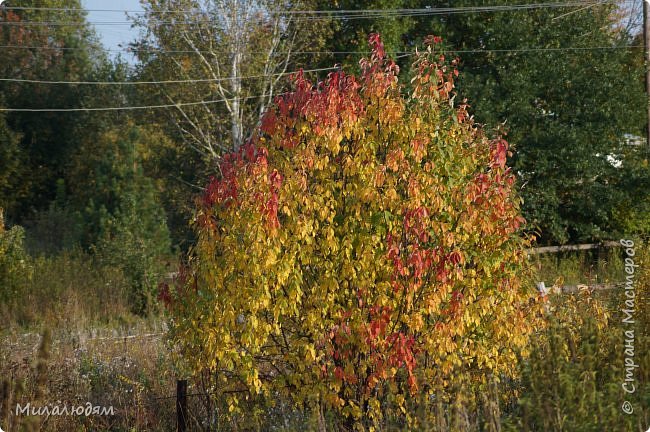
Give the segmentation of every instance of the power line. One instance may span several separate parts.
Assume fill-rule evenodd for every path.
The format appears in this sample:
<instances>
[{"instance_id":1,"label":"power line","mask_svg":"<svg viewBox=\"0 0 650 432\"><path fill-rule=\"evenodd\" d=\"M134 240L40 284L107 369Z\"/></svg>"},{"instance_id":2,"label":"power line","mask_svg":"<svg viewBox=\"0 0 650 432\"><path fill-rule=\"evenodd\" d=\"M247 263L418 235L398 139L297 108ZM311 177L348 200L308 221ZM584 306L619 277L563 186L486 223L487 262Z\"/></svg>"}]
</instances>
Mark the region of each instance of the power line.
<instances>
[{"instance_id":1,"label":"power line","mask_svg":"<svg viewBox=\"0 0 650 432\"><path fill-rule=\"evenodd\" d=\"M213 104L236 100L246 100L274 96L267 94L262 95L204 101L170 104L137 106L115 107L85 108L45 108L41 109L23 108L0 108L0 112L84 112L107 111L137 110L167 108L177 108L185 106L192 106ZM459 50L453 51L454 53L485 52L528 52L551 51L559 51L572 50L572 51L621 49L640 48L641 46L635 46L588 47L543 48L514 49L494 50ZM74 82L26 80L0 79L0 81L22 81L47 84L126 84L149 83L164 83L164 81L156 82ZM302 72L311 72L338 69L335 67L306 70ZM397 57L402 57L414 55L415 53L410 52L401 54ZM288 94L288 92L275 94L276 96ZM296 72L287 72L283 74L290 74Z\"/></svg>"},{"instance_id":2,"label":"power line","mask_svg":"<svg viewBox=\"0 0 650 432\"><path fill-rule=\"evenodd\" d=\"M514 5L500 5L492 6L433 8L411 9L377 9L334 11L270 11L271 14L300 15L291 19L295 21L307 21L329 19L341 19L345 20L354 19L393 18L472 13L498 12L575 7L584 7L586 3L590 7L617 2L613 0L602 0L591 3L580 1L557 3L545 3ZM92 21L72 22L46 21L4 21L0 25L13 26L84 26L88 25L101 26L107 25L112 26L133 25L133 22L117 21ZM167 21L159 20L150 20L148 24L157 25L190 26L204 24L210 20L202 20ZM168 13L172 14L177 13L197 14L197 11L167 11L163 12L144 12L145 14ZM35 10L71 11L82 11L82 9L44 8ZM200 11L198 13L208 16L204 12ZM31 10L36 8L24 8Z\"/></svg>"},{"instance_id":3,"label":"power line","mask_svg":"<svg viewBox=\"0 0 650 432\"><path fill-rule=\"evenodd\" d=\"M333 15L348 16L365 13L370 14L384 14L388 13L403 14L445 14L449 13L507 11L512 10L546 8L571 7L582 7L591 2L584 1L579 1L548 3L535 3L511 5L476 6L453 7L431 8L433 7L417 8L379 9L357 9L335 10L277 10L267 11L271 14L294 15ZM41 7L18 7L4 6L8 10L47 11L76 12L130 13L137 14L190 14L203 13L203 11L197 9L183 10L167 10L155 11L133 10L106 9L63 8ZM601 0L592 2L595 4L602 3L616 3L616 0ZM626 0L623 2L630 2L634 0Z\"/></svg>"},{"instance_id":4,"label":"power line","mask_svg":"<svg viewBox=\"0 0 650 432\"><path fill-rule=\"evenodd\" d=\"M448 49L445 52L452 53L484 53L507 52L526 52L549 51L602 50L643 48L639 45L617 45L613 46L577 47L564 47L548 48L540 47L504 49L466 49L462 50ZM132 53L143 52L159 54L192 54L201 53L224 54L232 54L234 52L201 50L174 50L152 49L125 48L123 49L104 49L104 51L111 52L119 52ZM315 55L319 54L334 55L369 55L372 51L291 51L291 54L300 55ZM7 45L0 45L0 49L31 49L54 50L85 50L88 48L78 47L31 46ZM407 54L411 54L412 52L401 51L393 52L388 52L398 55ZM251 54L266 54L269 52L263 51L247 51ZM277 52L274 54L283 56L289 54L288 52Z\"/></svg>"},{"instance_id":5,"label":"power line","mask_svg":"<svg viewBox=\"0 0 650 432\"><path fill-rule=\"evenodd\" d=\"M237 77L229 77L198 79L176 80L154 81L60 81L40 80L26 79L4 78L0 78L0 82L32 83L37 84L70 85L147 85L170 84L192 83L211 82L217 82L241 79L253 79L287 75L299 72L297 71L283 72L279 73ZM303 73L316 72L338 69L337 67L322 68L302 70Z\"/></svg>"},{"instance_id":6,"label":"power line","mask_svg":"<svg viewBox=\"0 0 650 432\"><path fill-rule=\"evenodd\" d=\"M27 108L0 108L0 112L86 112L109 111L126 111L152 109L169 108L179 108L185 106L191 106L215 104L237 100L243 101L241 100L256 99L266 97L274 96L270 94L262 94L264 95L253 96L249 96L238 98L231 98L194 102L190 102L171 104L136 106L108 107L90 108L42 108L37 109ZM275 96L280 96L288 93L277 93Z\"/></svg>"},{"instance_id":7,"label":"power line","mask_svg":"<svg viewBox=\"0 0 650 432\"><path fill-rule=\"evenodd\" d=\"M169 50L153 48L134 48L128 47L119 49L101 49L107 52L118 52L133 53L142 52L151 53L174 54L208 53L213 54L233 54L234 52L221 51L215 50ZM0 49L32 49L74 51L82 50L86 50L89 48L79 47L38 46L20 45L0 45ZM278 55L297 54L366 54L370 51L295 51L287 52L277 51L274 53ZM254 54L268 54L268 51L247 51L247 53Z\"/></svg>"},{"instance_id":8,"label":"power line","mask_svg":"<svg viewBox=\"0 0 650 432\"><path fill-rule=\"evenodd\" d=\"M558 51L578 51L601 50L633 49L643 47L640 45L619 45L615 46L582 47L550 47L546 48L542 47L536 48L506 49L489 49L485 50L479 49L457 50L449 50L449 53L479 53L483 52L490 53L508 53L512 52L516 53L523 52Z\"/></svg>"},{"instance_id":9,"label":"power line","mask_svg":"<svg viewBox=\"0 0 650 432\"><path fill-rule=\"evenodd\" d=\"M583 7L562 14L553 18L552 17L552 21L556 21L557 20L585 10L591 8L600 4L602 4L602 2L596 2L598 3L589 4Z\"/></svg>"}]
</instances>

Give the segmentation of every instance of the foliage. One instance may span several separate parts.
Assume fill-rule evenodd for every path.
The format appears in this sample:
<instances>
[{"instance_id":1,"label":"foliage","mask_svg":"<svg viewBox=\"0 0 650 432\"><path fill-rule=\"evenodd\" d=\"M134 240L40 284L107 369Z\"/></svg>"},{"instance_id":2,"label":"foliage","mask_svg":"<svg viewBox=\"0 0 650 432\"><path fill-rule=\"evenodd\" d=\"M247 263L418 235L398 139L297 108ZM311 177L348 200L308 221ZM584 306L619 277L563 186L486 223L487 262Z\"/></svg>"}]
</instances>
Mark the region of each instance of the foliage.
<instances>
[{"instance_id":1,"label":"foliage","mask_svg":"<svg viewBox=\"0 0 650 432\"><path fill-rule=\"evenodd\" d=\"M144 175L153 181L158 191L157 199L165 210L167 223L173 245L185 251L194 241L194 235L188 222L192 217L194 208L192 197L198 194L202 189L195 185L198 178L206 178L202 175L206 167L194 153L180 145L176 137L171 138L167 131L155 124L138 125L138 152ZM141 119L134 119L135 124ZM80 160L79 165L84 163Z\"/></svg>"},{"instance_id":2,"label":"foliage","mask_svg":"<svg viewBox=\"0 0 650 432\"><path fill-rule=\"evenodd\" d=\"M412 52L417 45L422 42L424 36L434 32L431 27L425 35L414 32L420 18L411 16L397 16L393 13L387 12L374 12L365 16L361 19L335 19L330 23L333 29L327 41L327 47L333 52L338 52L338 54L329 54L323 60L323 64L339 63L358 71L359 61L371 47L367 42L367 36L372 33L381 32L386 52L395 57L397 63L402 70L409 70L411 59L407 56L397 54L404 52ZM350 0L340 0L336 1L318 1L318 9L341 13L348 10L347 15L355 16L354 12L348 12L361 9L377 11L384 10L395 10L425 7L416 0L370 0L366 1Z\"/></svg>"},{"instance_id":3,"label":"foliage","mask_svg":"<svg viewBox=\"0 0 650 432\"><path fill-rule=\"evenodd\" d=\"M5 227L3 213L3 209L0 207L0 303L4 303L19 294L32 275L32 267L30 258L24 249L23 241L24 239L24 232L23 228L19 226L15 226L8 230Z\"/></svg>"},{"instance_id":4,"label":"foliage","mask_svg":"<svg viewBox=\"0 0 650 432\"><path fill-rule=\"evenodd\" d=\"M466 57L463 67L466 72L460 86L474 100L482 102L474 107L478 120L493 124L507 120L510 140L518 147L511 163L523 183L524 214L531 223L541 229L543 242L564 243L609 239L621 234L622 227L614 224L613 212L623 205L647 200L648 171L630 170L645 155L627 150L624 134L640 134L644 123L642 69L630 62L639 52L619 48L631 44L628 35L615 31L615 5L611 3L555 19L558 13L549 9L505 14L494 14L490 20L478 20L472 17L455 16L448 27L450 43L459 50L480 47L507 50L541 48L547 51L481 53ZM611 157L622 160L620 168L611 162ZM571 46L571 51L554 51Z\"/></svg>"},{"instance_id":5,"label":"foliage","mask_svg":"<svg viewBox=\"0 0 650 432\"><path fill-rule=\"evenodd\" d=\"M0 114L0 205L5 207L15 205L14 201L18 198L9 191L12 184L12 179L17 173L19 169L21 154L19 146L20 136L8 128L4 114Z\"/></svg>"},{"instance_id":6,"label":"foliage","mask_svg":"<svg viewBox=\"0 0 650 432\"><path fill-rule=\"evenodd\" d=\"M516 11L424 15L399 19L380 18L343 21L340 26L355 36L336 33L327 46L343 51L364 51L355 35L386 24L394 31L392 50L411 52L414 45L433 32L443 34L450 50L457 50L462 59L463 75L457 84L461 92L474 103L470 110L478 122L495 126L504 123L501 129L508 132L508 139L517 150L509 163L518 175L522 190L524 217L541 232L540 243L588 242L606 240L625 234L648 232L647 207L650 177L645 149L626 144L626 136L644 136L645 112L642 50L630 48L643 44L621 27L624 22L615 1L582 9L535 8ZM399 6L417 8L468 8L485 6L484 2L475 0L398 2ZM372 9L383 2L372 0L328 3L344 5L347 10ZM489 6L508 6L512 2L495 0ZM355 67L354 56L346 56L345 66Z\"/></svg>"},{"instance_id":7,"label":"foliage","mask_svg":"<svg viewBox=\"0 0 650 432\"><path fill-rule=\"evenodd\" d=\"M448 62L435 46L440 38L433 38L413 66L418 72L409 96L402 96L395 63L385 58L380 38L374 34L372 59L363 61L361 79L339 72L330 74L325 82L314 85L301 74L294 77L294 91L277 98L254 137L238 152L226 156L220 165L222 176L211 181L199 205L195 224L198 240L176 293L162 293L172 309L171 334L194 371L208 369L221 376L220 389L231 393L231 409L237 409L238 393L263 394L272 401L277 393L290 396L298 405L336 409L355 427L379 426L386 412L412 422L416 419L402 413L407 401L419 394L430 395L447 384L461 367L473 379L514 373L517 356L537 322L536 303L520 280L527 242L521 235L522 224L512 171L504 165L509 147L502 138L489 139L467 114L465 103L455 103L456 61Z\"/></svg>"},{"instance_id":8,"label":"foliage","mask_svg":"<svg viewBox=\"0 0 650 432\"><path fill-rule=\"evenodd\" d=\"M636 146L621 154L625 162L624 168L627 174L621 181L619 187L626 192L627 199L619 204L612 212L613 224L619 227L622 232L629 236L639 237L640 236L647 236L650 231L650 199L648 199L647 192L650 188L650 181L648 161L648 149L644 146Z\"/></svg>"},{"instance_id":9,"label":"foliage","mask_svg":"<svg viewBox=\"0 0 650 432\"><path fill-rule=\"evenodd\" d=\"M100 135L92 146L85 147L75 157L78 168L72 172L79 178L72 177L73 194L78 206L85 204L86 245L94 250L103 263L120 268L133 285L131 298L134 310L139 313L145 313L151 305L152 293L163 270L162 261L170 252L171 246L164 211L161 206L156 185L143 171L142 162L143 147L140 130L128 123L124 131L110 130Z\"/></svg>"},{"instance_id":10,"label":"foliage","mask_svg":"<svg viewBox=\"0 0 650 432\"><path fill-rule=\"evenodd\" d=\"M155 202L150 194L140 195L135 194L126 196L121 200L119 210L113 215L106 214L102 221L102 233L95 250L99 258L105 265L117 267L122 270L130 282L131 288L129 295L130 303L134 312L141 314L152 312L153 302L155 298L155 289L160 279L164 276L163 272L165 268L163 260L168 257L170 249L169 234L162 216L160 207L150 204ZM136 199L141 196L144 202L151 206L143 208Z\"/></svg>"},{"instance_id":11,"label":"foliage","mask_svg":"<svg viewBox=\"0 0 650 432\"><path fill-rule=\"evenodd\" d=\"M9 23L0 29L0 44L4 46L2 53L3 58L12 60L0 62L0 76L4 78L55 80L73 81L93 78L91 74L96 64L101 64L104 57L99 48L99 44L87 23L80 0L57 0L31 1L21 3L21 9L0 9L0 20ZM9 221L21 223L35 211L47 209L56 194L56 181L62 177L70 154L75 149L78 142L78 125L90 116L83 113L45 113L11 112L6 115L7 126L19 140L20 155L10 160L16 165L7 185L3 185L3 199L7 199L5 209ZM87 98L87 91L65 85L56 86L22 82L1 82L0 87L0 98L4 107L19 108L63 108L82 105ZM23 25L27 21L41 22L60 21L73 24L65 26ZM24 49L24 46L45 47L42 49ZM5 135L0 129L0 136Z\"/></svg>"},{"instance_id":12,"label":"foliage","mask_svg":"<svg viewBox=\"0 0 650 432\"><path fill-rule=\"evenodd\" d=\"M650 417L647 409L650 398L650 379L646 354L650 348L650 338L638 328L633 349L635 354L634 359L640 366L634 370L636 389L635 394L625 394L621 388L626 376L624 346L625 338L620 314L608 312L607 302L594 296L586 290L574 295L565 295L555 299L549 317L549 327L532 341L532 355L522 366L521 396L516 410L505 419L506 430L528 431L549 430L592 431L621 431L642 430ZM624 400L631 402L635 410L632 416L620 410ZM647 314L642 312L648 304L638 303L637 318L647 322ZM624 300L624 296L618 294L611 306L620 305ZM647 289L638 284L639 294Z\"/></svg>"},{"instance_id":13,"label":"foliage","mask_svg":"<svg viewBox=\"0 0 650 432\"><path fill-rule=\"evenodd\" d=\"M78 246L99 251L104 264L116 265L130 278L134 287L133 300L135 310L144 311L160 270L160 257L170 251L169 235L159 197L159 187L143 171L143 143L128 117L120 113L46 112L10 112L0 119L0 141L2 202L11 223L19 223L27 229L27 245L32 253L56 255L64 250L70 251ZM111 63L100 49L93 31L89 28L80 2L76 0L27 2L19 9L1 9L1 19L12 23L0 30L0 43L9 46L43 46L36 51L10 47L2 52L13 61L0 64L0 76L28 80L97 81L124 81L128 79L127 66L119 61ZM122 106L131 96L124 86L101 86L49 85L40 83L3 81L0 85L0 98L4 106L15 108L61 108L85 106ZM73 24L65 26L42 26L22 23L26 21L58 21Z\"/></svg>"},{"instance_id":14,"label":"foliage","mask_svg":"<svg viewBox=\"0 0 650 432\"><path fill-rule=\"evenodd\" d=\"M80 246L84 235L85 229L83 218L80 212L74 209L69 203L65 191L65 182L60 178L57 182L57 194L55 200L49 204L49 208L38 212L24 222L26 233L26 248L32 256L47 255L55 255L65 250L70 251Z\"/></svg>"}]
</instances>

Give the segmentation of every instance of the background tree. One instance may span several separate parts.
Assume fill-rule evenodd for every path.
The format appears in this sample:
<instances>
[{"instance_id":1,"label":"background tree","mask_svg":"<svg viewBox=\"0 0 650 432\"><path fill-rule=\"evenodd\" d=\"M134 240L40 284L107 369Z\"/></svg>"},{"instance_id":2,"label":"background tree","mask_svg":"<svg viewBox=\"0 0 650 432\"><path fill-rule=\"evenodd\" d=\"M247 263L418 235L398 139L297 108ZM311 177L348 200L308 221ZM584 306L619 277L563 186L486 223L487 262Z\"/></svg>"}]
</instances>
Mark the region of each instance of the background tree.
<instances>
[{"instance_id":1,"label":"background tree","mask_svg":"<svg viewBox=\"0 0 650 432\"><path fill-rule=\"evenodd\" d=\"M4 9L0 10L0 44L11 48L3 48L3 58L12 59L0 63L0 76L6 78L54 80L82 80L88 78L94 67L103 57L94 33L87 24L79 0L59 1L29 1L21 3L21 10ZM20 162L5 192L8 200L6 211L7 219L12 222L20 222L34 215L36 211L46 209L55 197L57 180L63 177L67 160L77 143L76 127L85 117L77 113L41 113L11 112L6 115L8 128L21 137L19 146L22 157L16 160ZM68 86L57 86L10 82L0 82L0 96L5 107L20 108L61 108L82 106L85 101L82 93L74 91ZM46 8L70 8L71 11L33 10L29 7ZM65 22L70 25L45 25L53 21ZM44 48L25 49L32 46ZM58 48L75 48L70 50L63 50Z\"/></svg>"},{"instance_id":2,"label":"background tree","mask_svg":"<svg viewBox=\"0 0 650 432\"><path fill-rule=\"evenodd\" d=\"M127 114L116 112L72 112L34 112L10 111L0 117L0 151L3 157L0 166L1 206L6 206L10 225L19 224L26 227L25 243L30 253L49 257L80 246L87 252L94 252L97 267L117 268L125 274L131 285L131 304L135 312L144 313L150 310L152 294L163 271L161 263L171 251L165 213L159 196L162 185L150 178L156 171L144 162L151 150L141 148L146 140L141 137ZM88 24L79 0L25 2L20 9L2 9L0 26L0 43L9 61L0 63L0 99L6 107L44 109L92 107L119 107L135 100L131 87L119 85L95 85L73 84L77 81L94 81L115 83L128 81L128 67L120 61L109 61Z\"/></svg>"},{"instance_id":3,"label":"background tree","mask_svg":"<svg viewBox=\"0 0 650 432\"><path fill-rule=\"evenodd\" d=\"M533 224L541 229L542 241L557 243L601 240L620 235L622 228L613 216L617 209L639 193L647 182L648 174L637 171L636 187L625 179L633 173L628 169L643 155L626 148L625 134L639 134L643 127L645 98L641 80L642 69L630 67L631 51L619 48L631 44L629 36L615 31L616 5L608 4L561 16L571 11L547 9L524 12L495 14L487 21L460 15L451 16L448 25L449 44L460 50L482 47L499 50L516 50L509 53L482 53L467 55L463 65L467 73L460 85L477 104L474 109L479 120L491 123L506 121L510 139L517 146L512 166L519 174L524 200L524 213ZM627 155L619 168L610 158ZM525 51L533 47L541 50ZM556 50L568 47L574 50Z\"/></svg>"},{"instance_id":4,"label":"background tree","mask_svg":"<svg viewBox=\"0 0 650 432\"><path fill-rule=\"evenodd\" d=\"M309 2L233 0L204 1L152 0L144 3L146 13L143 19L136 21L145 31L145 37L134 45L142 65L141 75L157 79L194 79L200 81L183 85L165 86L156 95L172 103L183 102L190 94L197 100L224 100L219 104L207 104L194 107L179 107L174 113L173 122L187 143L201 154L213 160L225 151L239 148L273 97L281 90L286 79L281 74L296 68L300 61L311 57L303 52L317 50L322 46L324 36L318 33L327 29L318 22L307 21L308 15L294 13L310 6Z\"/></svg>"},{"instance_id":5,"label":"background tree","mask_svg":"<svg viewBox=\"0 0 650 432\"><path fill-rule=\"evenodd\" d=\"M77 209L82 216L83 224L84 244L93 250L102 263L122 269L132 285L132 303L135 313L149 312L157 283L163 276L164 267L163 262L171 252L170 236L166 222L166 216L159 197L161 184L156 182L145 173L143 160L146 153L146 129L139 129L131 123L127 123L120 128L99 132L93 136L92 145L88 143L73 156L73 169L68 177L71 193L70 206Z\"/></svg>"},{"instance_id":6,"label":"background tree","mask_svg":"<svg viewBox=\"0 0 650 432\"><path fill-rule=\"evenodd\" d=\"M18 297L18 293L23 290L26 283L31 277L33 272L32 263L24 248L24 228L17 226L7 229L5 228L4 215L3 209L0 207L0 303L2 306L0 312L5 312L5 304L12 306L14 299Z\"/></svg>"},{"instance_id":7,"label":"background tree","mask_svg":"<svg viewBox=\"0 0 650 432\"><path fill-rule=\"evenodd\" d=\"M408 69L413 59L398 53L412 52L417 44L422 42L424 36L435 33L431 31L423 35L417 32L414 39L411 35L419 19L402 15L394 11L412 8L423 7L418 0L399 0L395 1L381 0L359 1L349 0L339 1L318 1L319 10L328 11L332 14L331 25L334 30L327 42L327 48L336 54L330 54L323 60L322 64L342 63L358 72L358 63L370 48L367 42L369 34L381 31L383 41L387 54L394 56L399 67ZM354 10L370 10L366 13L355 13Z\"/></svg>"},{"instance_id":8,"label":"background tree","mask_svg":"<svg viewBox=\"0 0 650 432\"><path fill-rule=\"evenodd\" d=\"M458 52L464 74L458 85L464 95L474 102L470 110L479 122L496 126L502 124L516 150L511 163L518 174L524 200L523 215L541 231L540 243L595 241L619 236L623 232L642 231L644 224L633 227L629 223L645 213L644 203L648 201L648 170L637 169L644 164L645 156L640 148L627 145L626 135L641 135L645 121L642 56L639 50L628 49L634 42L616 4L608 3L583 9L547 7L497 12L466 12L418 16L400 20L401 46L392 49L410 51L413 45L431 33L441 34L450 53ZM338 50L357 50L358 44L338 35L327 44ZM374 20L350 19L342 23L363 32L377 25ZM410 2L408 6L416 8L447 8L451 5L446 1ZM371 9L378 4L374 1L346 3L349 9ZM485 5L473 0L453 1L453 8L468 8ZM506 1L497 1L490 5L507 6ZM621 166L612 161L620 158ZM390 24L394 21L377 18Z\"/></svg>"},{"instance_id":9,"label":"background tree","mask_svg":"<svg viewBox=\"0 0 650 432\"><path fill-rule=\"evenodd\" d=\"M20 151L19 143L20 141L20 136L11 130L6 123L4 114L0 112L0 203L5 206L12 207L16 205L15 201L19 195L15 190L11 191L13 183L13 177L17 175L20 165L20 161L23 156Z\"/></svg>"}]
</instances>

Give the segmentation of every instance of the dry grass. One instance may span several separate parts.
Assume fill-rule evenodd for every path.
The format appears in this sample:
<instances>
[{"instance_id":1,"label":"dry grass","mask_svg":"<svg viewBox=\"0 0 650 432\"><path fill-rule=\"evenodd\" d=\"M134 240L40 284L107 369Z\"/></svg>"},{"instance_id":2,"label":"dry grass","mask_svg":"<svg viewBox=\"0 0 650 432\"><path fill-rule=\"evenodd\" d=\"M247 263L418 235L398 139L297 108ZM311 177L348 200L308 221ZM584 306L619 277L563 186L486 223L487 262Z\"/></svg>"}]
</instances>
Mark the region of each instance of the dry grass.
<instances>
[{"instance_id":1,"label":"dry grass","mask_svg":"<svg viewBox=\"0 0 650 432\"><path fill-rule=\"evenodd\" d=\"M139 317L131 314L127 296L128 284L119 270L99 266L90 256L78 252L34 259L32 277L9 303L0 303L0 318L4 324L0 333L0 425L6 432L27 431L170 431L176 428L175 396L177 379L180 375L174 366L164 338L164 319L159 316ZM190 430L315 430L317 426L310 414L281 401L272 408L265 401L251 401L249 409L238 418L228 416L224 401L209 397L205 387L198 379L190 382L189 392ZM602 282L620 280L620 257L613 255L596 263L591 256L536 257L534 262L541 279L550 284L561 276L565 284ZM115 407L115 416L38 416L16 415L17 403L24 407L29 403L35 407L53 405L73 407L90 403L94 406ZM464 404L439 405L435 417L444 423L432 426L438 430L478 431L487 427L476 418L461 428L456 420L471 417ZM485 410L495 402L496 396L477 395L477 402ZM501 404L502 416L518 416L518 409ZM492 430L498 430L499 407L496 405ZM336 419L327 418L328 430L336 430ZM520 419L512 417L514 424Z\"/></svg>"},{"instance_id":2,"label":"dry grass","mask_svg":"<svg viewBox=\"0 0 650 432\"><path fill-rule=\"evenodd\" d=\"M4 335L1 343L4 348L0 354L0 375L4 377L2 385L2 411L0 418L7 431L32 430L64 431L77 430L171 430L175 428L175 409L173 397L166 399L160 397L174 396L176 379L162 335L163 329L159 326L143 326L130 328L130 333L144 336L115 335L115 331L72 335L67 332L55 332L51 338L47 335L13 333ZM115 416L36 416L16 415L17 404L24 408L28 403L36 407L50 405L69 406L85 405L89 402L94 406L114 407Z\"/></svg>"},{"instance_id":3,"label":"dry grass","mask_svg":"<svg viewBox=\"0 0 650 432\"><path fill-rule=\"evenodd\" d=\"M68 330L71 334L97 326L109 324L119 326L130 325L134 318L127 303L128 283L119 269L99 266L91 255L78 252L66 252L48 258L40 257L30 261L30 273L6 302L0 303L0 316L5 328L39 329L44 326Z\"/></svg>"}]
</instances>

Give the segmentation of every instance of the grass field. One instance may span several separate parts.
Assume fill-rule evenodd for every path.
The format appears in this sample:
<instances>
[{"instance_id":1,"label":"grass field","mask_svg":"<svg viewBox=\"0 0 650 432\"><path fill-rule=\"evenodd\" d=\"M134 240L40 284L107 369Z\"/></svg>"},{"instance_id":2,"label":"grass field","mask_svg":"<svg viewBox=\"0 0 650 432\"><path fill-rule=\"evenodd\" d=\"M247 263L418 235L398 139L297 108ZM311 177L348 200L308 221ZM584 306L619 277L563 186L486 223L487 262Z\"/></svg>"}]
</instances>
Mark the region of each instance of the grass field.
<instances>
[{"instance_id":1,"label":"grass field","mask_svg":"<svg viewBox=\"0 0 650 432\"><path fill-rule=\"evenodd\" d=\"M4 325L0 333L0 391L0 422L7 431L97 431L167 431L176 429L176 382L183 375L173 358L173 349L165 339L166 320L162 312L143 317L130 313L124 294L126 283L118 272L99 267L84 253L66 253L55 257L34 259L32 274L20 294L10 302L4 302L0 310ZM635 415L626 417L620 410L623 393L619 384L624 374L619 305L622 301L620 289L604 290L588 295L581 290L572 294L551 294L549 301L549 328L533 338L533 356L522 363L520 380L501 382L489 391L470 391L459 386L435 405L437 423L428 425L426 430L451 431L548 430L583 431L642 431L650 423L649 346L647 311L647 291L646 287L638 301L638 331L635 343L636 359L641 363L636 373ZM321 416L321 421L312 413L298 410L285 400L250 399L246 415L231 416L204 376L189 378L188 399L190 430L333 430L343 430L335 417ZM606 254L574 253L535 256L530 259L536 279L545 281L547 285L574 285L619 282L624 279L623 262L617 249ZM28 415L16 407L84 406L114 407L114 415ZM387 422L385 430L401 430L400 425ZM605 321L594 320L599 312L595 305L601 308ZM647 271L639 283L648 284Z\"/></svg>"}]
</instances>

